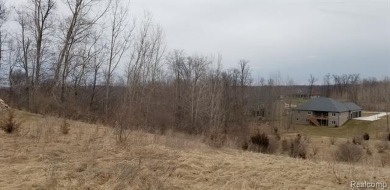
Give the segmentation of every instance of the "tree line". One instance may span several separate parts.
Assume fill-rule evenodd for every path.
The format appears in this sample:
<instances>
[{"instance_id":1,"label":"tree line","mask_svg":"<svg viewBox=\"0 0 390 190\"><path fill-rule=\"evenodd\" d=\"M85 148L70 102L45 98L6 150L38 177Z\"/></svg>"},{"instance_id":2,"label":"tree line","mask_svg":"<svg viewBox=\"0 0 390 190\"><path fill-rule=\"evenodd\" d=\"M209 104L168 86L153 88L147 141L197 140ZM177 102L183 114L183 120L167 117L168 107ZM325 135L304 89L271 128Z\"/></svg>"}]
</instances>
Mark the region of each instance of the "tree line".
<instances>
[{"instance_id":1,"label":"tree line","mask_svg":"<svg viewBox=\"0 0 390 190\"><path fill-rule=\"evenodd\" d=\"M168 51L162 28L154 22L151 14L146 12L141 18L136 19L131 16L126 1L114 0L69 0L64 2L52 0L30 0L15 8L6 7L4 1L0 1L1 53L1 74L3 94L12 106L38 113L51 114L94 122L99 121L122 129L126 128L163 131L169 128L195 134L218 132L238 131L247 124L247 88L252 82L248 60L240 60L236 68L222 69L222 56L190 55L181 50ZM66 7L66 11L60 11L59 7ZM15 26L11 29L7 28L11 24Z\"/></svg>"},{"instance_id":2,"label":"tree line","mask_svg":"<svg viewBox=\"0 0 390 190\"><path fill-rule=\"evenodd\" d=\"M221 56L190 55L182 50L168 50L162 28L153 20L153 16L147 12L140 18L134 18L130 13L129 6L126 1L116 0L69 0L65 1L45 0L26 0L24 4L17 7L7 7L3 0L0 0L0 75L2 94L12 106L42 114L54 114L65 117L93 122L101 122L123 129L131 128L162 132L171 128L189 133L200 134L231 134L240 135L245 134L251 114L250 108L257 102L263 102L269 111L268 117L276 127L275 118L278 113L275 103L280 100L280 96L287 93L283 87L295 85L292 79L283 80L279 74L271 76L268 80L261 78L257 85L264 87L259 91L252 88L253 80L248 60L239 60L236 68L224 69ZM372 106L372 101L376 105L389 102L389 79L379 80L372 78L362 80L358 74L333 75L327 74L323 80L323 84L317 84L318 80L312 74L308 82L311 96L317 89L324 96L342 98ZM257 97L255 102L250 100Z\"/></svg>"}]
</instances>

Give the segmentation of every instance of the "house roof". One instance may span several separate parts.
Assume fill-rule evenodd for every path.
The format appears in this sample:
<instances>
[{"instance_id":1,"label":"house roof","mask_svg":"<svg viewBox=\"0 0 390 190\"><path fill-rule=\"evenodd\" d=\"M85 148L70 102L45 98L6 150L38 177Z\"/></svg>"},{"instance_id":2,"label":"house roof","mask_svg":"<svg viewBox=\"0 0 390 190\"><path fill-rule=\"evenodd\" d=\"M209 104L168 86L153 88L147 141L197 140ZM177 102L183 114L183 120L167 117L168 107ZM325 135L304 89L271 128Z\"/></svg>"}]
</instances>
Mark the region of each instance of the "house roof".
<instances>
[{"instance_id":1,"label":"house roof","mask_svg":"<svg viewBox=\"0 0 390 190\"><path fill-rule=\"evenodd\" d=\"M362 110L362 108L354 103L350 102L346 103L339 102L331 98L319 97L311 100L303 104L299 105L296 109L297 110L317 111L336 112L346 112L351 111Z\"/></svg>"},{"instance_id":2,"label":"house roof","mask_svg":"<svg viewBox=\"0 0 390 190\"><path fill-rule=\"evenodd\" d=\"M343 104L346 104L350 111L358 110L362 110L362 108L356 104L352 102L348 102Z\"/></svg>"}]
</instances>

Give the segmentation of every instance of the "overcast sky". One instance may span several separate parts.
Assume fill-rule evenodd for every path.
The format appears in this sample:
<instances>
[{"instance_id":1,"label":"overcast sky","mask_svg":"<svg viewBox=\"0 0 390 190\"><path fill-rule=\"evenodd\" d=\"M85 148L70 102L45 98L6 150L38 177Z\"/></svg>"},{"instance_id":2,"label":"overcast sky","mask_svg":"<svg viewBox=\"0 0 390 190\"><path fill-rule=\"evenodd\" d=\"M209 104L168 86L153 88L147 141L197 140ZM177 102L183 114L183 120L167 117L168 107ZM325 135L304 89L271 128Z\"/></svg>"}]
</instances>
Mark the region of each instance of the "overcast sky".
<instances>
[{"instance_id":1,"label":"overcast sky","mask_svg":"<svg viewBox=\"0 0 390 190\"><path fill-rule=\"evenodd\" d=\"M283 78L293 78L297 84L305 84L311 73L322 81L322 77L326 74L360 73L362 77L374 76L381 79L386 75L390 76L390 0L132 0L130 4L131 10L136 15L146 10L152 13L155 21L161 25L165 33L168 49L184 49L187 54L222 55L225 69L235 67L240 59L249 59L254 81L258 80L259 76L266 78L279 72Z\"/></svg>"},{"instance_id":2,"label":"overcast sky","mask_svg":"<svg viewBox=\"0 0 390 190\"><path fill-rule=\"evenodd\" d=\"M374 76L381 78L386 75L390 75L390 0L162 0L133 0L131 5L135 11L145 9L153 13L155 20L162 25L165 32L169 49L183 49L190 54L222 54L225 68L236 66L239 59L248 59L253 70L252 76L255 80L260 76L267 77L278 72L285 78L289 77L294 79L297 83L306 83L311 73L318 77L322 82L322 76L328 73L340 74L345 73L359 73L364 77Z\"/></svg>"}]
</instances>

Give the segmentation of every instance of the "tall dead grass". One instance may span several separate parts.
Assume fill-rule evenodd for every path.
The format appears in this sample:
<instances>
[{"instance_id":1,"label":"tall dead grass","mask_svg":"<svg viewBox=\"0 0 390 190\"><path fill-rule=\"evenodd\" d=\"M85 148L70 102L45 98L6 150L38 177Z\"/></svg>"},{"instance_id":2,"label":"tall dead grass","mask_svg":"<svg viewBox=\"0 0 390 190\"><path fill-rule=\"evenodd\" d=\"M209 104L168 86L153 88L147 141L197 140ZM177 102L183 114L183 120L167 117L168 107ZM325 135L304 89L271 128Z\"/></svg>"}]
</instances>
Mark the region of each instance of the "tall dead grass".
<instances>
[{"instance_id":1,"label":"tall dead grass","mask_svg":"<svg viewBox=\"0 0 390 190\"><path fill-rule=\"evenodd\" d=\"M68 120L70 131L67 135L63 135L60 129L61 119L49 117L33 116L29 121L22 124L20 130L29 135L12 137L3 133L0 134L2 161L6 160L9 167L0 167L0 186L6 189L17 186L17 189L162 189L294 189L309 188L313 189L328 188L344 188L347 179L368 179L385 180L390 179L390 172L387 165L375 169L380 171L381 175L372 174L366 175L365 171L373 171L373 169L361 163L354 165L352 170L347 164L337 162L334 171L341 180L341 186L332 173L332 167L327 167L327 162L296 159L281 155L270 155L238 150L227 147L230 140L233 145L235 140L227 138L224 146L217 149L204 142L204 135L195 136L167 130L164 135L147 133L140 131L129 131L127 140L119 144L116 136L111 128ZM288 172L282 168L289 168ZM0 166L5 166L1 161Z\"/></svg>"}]
</instances>

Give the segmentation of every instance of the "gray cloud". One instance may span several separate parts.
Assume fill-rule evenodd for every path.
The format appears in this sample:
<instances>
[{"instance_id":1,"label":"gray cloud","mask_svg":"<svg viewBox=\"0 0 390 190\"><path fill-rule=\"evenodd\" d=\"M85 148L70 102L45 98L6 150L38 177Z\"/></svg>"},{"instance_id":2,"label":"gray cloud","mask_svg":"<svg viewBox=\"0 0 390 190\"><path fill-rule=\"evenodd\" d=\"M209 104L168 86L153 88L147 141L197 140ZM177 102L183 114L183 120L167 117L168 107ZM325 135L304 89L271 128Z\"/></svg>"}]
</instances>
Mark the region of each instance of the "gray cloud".
<instances>
[{"instance_id":1,"label":"gray cloud","mask_svg":"<svg viewBox=\"0 0 390 190\"><path fill-rule=\"evenodd\" d=\"M304 1L288 0L248 0L244 1L232 0L189 0L185 1L175 0L162 1L156 0L133 0L133 7L142 9L146 8L154 14L156 19L164 28L167 37L168 47L175 49L183 49L189 52L206 53L221 53L224 59L225 67L235 66L237 61L242 58L249 59L255 71L254 76L262 75L266 77L271 73L280 71L282 75L291 77L305 83L310 73L316 74L320 77L327 73L360 73L364 76L374 76L381 77L389 74L390 49L389 28L390 24L389 17L390 8L389 1L353 0L308 0Z\"/></svg>"},{"instance_id":2,"label":"gray cloud","mask_svg":"<svg viewBox=\"0 0 390 190\"><path fill-rule=\"evenodd\" d=\"M381 77L390 74L390 1L384 0L229 0L132 0L130 4L131 12L136 15L141 15L144 10L150 11L154 16L155 21L159 23L164 29L169 49L184 49L188 54L201 53L206 55L215 54L222 54L225 68L236 66L239 59L248 59L254 71L253 77L261 76L266 77L276 72L280 72L283 77L289 76L299 83L305 83L311 73L320 78L327 73L360 73L364 77L372 76Z\"/></svg>"}]
</instances>

